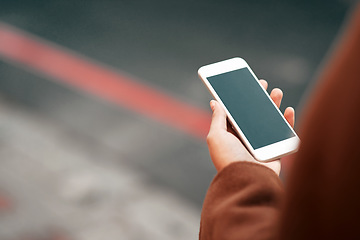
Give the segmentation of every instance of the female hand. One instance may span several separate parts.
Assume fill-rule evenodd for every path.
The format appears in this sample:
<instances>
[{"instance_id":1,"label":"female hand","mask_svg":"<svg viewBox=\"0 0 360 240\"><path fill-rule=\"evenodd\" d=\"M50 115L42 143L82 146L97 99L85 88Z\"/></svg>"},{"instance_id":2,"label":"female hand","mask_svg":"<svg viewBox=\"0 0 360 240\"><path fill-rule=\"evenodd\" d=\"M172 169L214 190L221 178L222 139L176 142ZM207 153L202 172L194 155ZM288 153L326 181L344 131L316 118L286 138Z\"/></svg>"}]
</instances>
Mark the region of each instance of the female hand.
<instances>
[{"instance_id":1,"label":"female hand","mask_svg":"<svg viewBox=\"0 0 360 240\"><path fill-rule=\"evenodd\" d=\"M211 158L216 169L219 171L231 163L238 161L246 161L261 164L270 168L277 174L279 175L281 166L279 160L267 163L262 163L255 160L238 138L231 127L227 122L227 117L225 111L217 101L211 99L210 105L213 112L211 126L207 138L207 142ZM276 87L271 93L270 96L277 106L280 107L283 95L282 91ZM284 111L284 116L291 126L294 127L295 113L293 108L289 107ZM261 85L266 89L268 85L265 80L260 80Z\"/></svg>"}]
</instances>

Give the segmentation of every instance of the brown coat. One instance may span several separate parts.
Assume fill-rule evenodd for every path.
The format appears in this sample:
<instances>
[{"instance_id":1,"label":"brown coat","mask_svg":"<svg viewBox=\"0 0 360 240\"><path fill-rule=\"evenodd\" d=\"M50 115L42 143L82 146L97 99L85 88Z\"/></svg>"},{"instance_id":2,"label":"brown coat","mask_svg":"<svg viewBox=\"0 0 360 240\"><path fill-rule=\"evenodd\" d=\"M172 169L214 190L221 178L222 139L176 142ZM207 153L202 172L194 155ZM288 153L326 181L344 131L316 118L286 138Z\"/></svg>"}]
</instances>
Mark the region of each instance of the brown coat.
<instances>
[{"instance_id":1,"label":"brown coat","mask_svg":"<svg viewBox=\"0 0 360 240\"><path fill-rule=\"evenodd\" d=\"M265 167L252 163L237 162L228 166L219 173L212 182L204 201L201 219L200 234L200 240L221 239L292 239L360 239L360 85L360 3L355 13L331 59L327 64L313 95L310 99L301 129L300 136L302 143L299 151L296 155L292 173L289 180L285 195L279 178L270 170Z\"/></svg>"}]
</instances>

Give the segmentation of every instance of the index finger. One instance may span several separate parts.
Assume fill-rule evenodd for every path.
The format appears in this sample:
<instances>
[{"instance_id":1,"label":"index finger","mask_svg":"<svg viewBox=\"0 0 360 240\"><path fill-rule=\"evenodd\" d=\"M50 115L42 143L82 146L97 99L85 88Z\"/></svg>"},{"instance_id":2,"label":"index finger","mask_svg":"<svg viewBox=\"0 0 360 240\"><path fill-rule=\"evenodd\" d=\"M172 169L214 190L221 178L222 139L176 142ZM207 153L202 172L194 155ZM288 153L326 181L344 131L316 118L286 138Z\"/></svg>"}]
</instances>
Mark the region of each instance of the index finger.
<instances>
[{"instance_id":1,"label":"index finger","mask_svg":"<svg viewBox=\"0 0 360 240\"><path fill-rule=\"evenodd\" d=\"M268 84L266 80L262 79L259 80L259 81L261 85L262 85L265 90L267 90Z\"/></svg>"}]
</instances>

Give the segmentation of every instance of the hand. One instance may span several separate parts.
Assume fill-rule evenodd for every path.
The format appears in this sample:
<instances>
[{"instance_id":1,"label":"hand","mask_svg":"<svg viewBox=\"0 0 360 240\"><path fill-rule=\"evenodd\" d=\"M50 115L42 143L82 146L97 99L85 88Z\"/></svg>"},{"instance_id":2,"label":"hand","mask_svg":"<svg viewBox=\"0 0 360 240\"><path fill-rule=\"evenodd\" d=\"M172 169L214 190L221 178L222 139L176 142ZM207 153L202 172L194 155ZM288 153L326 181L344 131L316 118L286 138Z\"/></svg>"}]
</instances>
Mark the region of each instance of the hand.
<instances>
[{"instance_id":1,"label":"hand","mask_svg":"<svg viewBox=\"0 0 360 240\"><path fill-rule=\"evenodd\" d=\"M207 138L207 142L211 158L216 169L219 171L231 163L238 161L246 161L261 164L270 168L277 174L279 175L281 166L279 160L267 163L262 163L255 160L238 138L232 128L227 122L227 117L225 111L217 101L211 99L210 105L213 112L211 126ZM283 95L282 90L276 88L271 91L270 97L279 108L280 106ZM291 126L294 127L295 113L293 108L289 107L284 111L284 116ZM268 85L265 80L260 80L261 85L266 89Z\"/></svg>"}]
</instances>

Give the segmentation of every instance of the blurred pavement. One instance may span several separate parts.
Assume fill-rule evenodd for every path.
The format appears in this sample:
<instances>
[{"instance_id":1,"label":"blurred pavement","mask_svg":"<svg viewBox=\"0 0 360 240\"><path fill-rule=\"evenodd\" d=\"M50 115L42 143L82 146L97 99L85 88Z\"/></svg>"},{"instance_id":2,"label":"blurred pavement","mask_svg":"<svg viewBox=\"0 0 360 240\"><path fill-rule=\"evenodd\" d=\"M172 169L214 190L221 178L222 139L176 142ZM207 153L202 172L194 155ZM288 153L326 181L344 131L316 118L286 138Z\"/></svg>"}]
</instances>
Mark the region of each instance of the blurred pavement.
<instances>
[{"instance_id":1,"label":"blurred pavement","mask_svg":"<svg viewBox=\"0 0 360 240\"><path fill-rule=\"evenodd\" d=\"M198 231L199 217L199 209L192 203L175 192L150 182L148 177L129 165L124 158L105 152L93 151L98 147L80 140L78 135L65 127L54 123L51 118L0 99L0 106L1 111L0 120L1 127L0 150L1 161L0 176L0 195L6 198L10 203L6 208L0 209L0 239L14 239L14 233L28 234L25 239L58 239L56 234L61 234L66 239L92 240L99 239L196 239Z\"/></svg>"}]
</instances>

